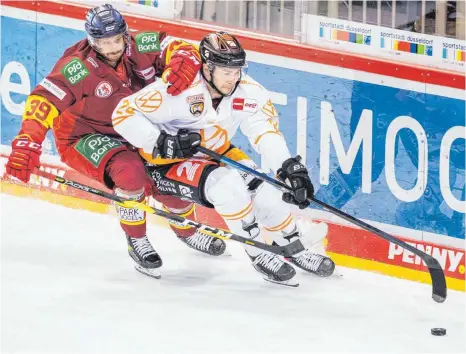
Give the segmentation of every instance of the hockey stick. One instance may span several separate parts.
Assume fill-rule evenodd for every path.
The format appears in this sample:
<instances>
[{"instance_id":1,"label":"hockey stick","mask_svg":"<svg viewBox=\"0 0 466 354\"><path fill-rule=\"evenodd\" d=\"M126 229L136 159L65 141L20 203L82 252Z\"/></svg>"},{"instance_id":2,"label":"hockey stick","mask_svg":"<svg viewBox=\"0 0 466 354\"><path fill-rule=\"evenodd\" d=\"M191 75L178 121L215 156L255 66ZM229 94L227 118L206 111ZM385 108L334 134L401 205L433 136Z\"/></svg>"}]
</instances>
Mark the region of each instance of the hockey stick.
<instances>
[{"instance_id":1,"label":"hockey stick","mask_svg":"<svg viewBox=\"0 0 466 354\"><path fill-rule=\"evenodd\" d=\"M408 250L422 259L428 268L432 279L432 297L434 301L441 303L445 301L447 294L446 281L443 270L437 259L393 236L342 211L318 200L314 198L310 197L308 201L318 204L325 210L346 220L378 236L403 248ZM284 192L292 192L291 188L286 184L267 175L228 158L204 147L200 146L197 151L213 158L218 161L252 175L264 181L269 183Z\"/></svg>"},{"instance_id":2,"label":"hockey stick","mask_svg":"<svg viewBox=\"0 0 466 354\"><path fill-rule=\"evenodd\" d=\"M295 242L285 246L281 246L269 245L265 243L250 240L242 236L230 232L193 221L175 214L164 211L133 200L129 200L107 192L70 180L58 176L41 170L36 169L34 173L48 179L73 188L98 196L111 200L118 203L123 206L130 208L136 208L176 222L184 226L188 226L195 227L216 238L224 240L232 240L243 244L248 245L288 258L302 250Z\"/></svg>"}]
</instances>

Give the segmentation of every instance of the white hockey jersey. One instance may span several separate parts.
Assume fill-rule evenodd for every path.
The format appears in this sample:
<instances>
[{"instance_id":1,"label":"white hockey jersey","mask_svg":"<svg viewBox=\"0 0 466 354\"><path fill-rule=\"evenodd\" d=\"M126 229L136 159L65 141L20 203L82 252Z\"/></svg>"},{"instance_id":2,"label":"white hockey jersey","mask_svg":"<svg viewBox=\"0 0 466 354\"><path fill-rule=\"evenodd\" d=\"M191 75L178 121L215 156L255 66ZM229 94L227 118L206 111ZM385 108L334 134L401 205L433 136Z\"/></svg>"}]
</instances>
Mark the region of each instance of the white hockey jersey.
<instances>
[{"instance_id":1,"label":"white hockey jersey","mask_svg":"<svg viewBox=\"0 0 466 354\"><path fill-rule=\"evenodd\" d=\"M211 96L207 88L205 81L199 73L192 85L178 96L172 96L165 92L167 87L163 80L159 80L134 94L121 100L114 111L112 118L114 129L131 144L140 149L141 155L147 160L155 164L161 164L172 163L181 160L171 160L158 158L152 159L152 154L161 130L175 136L179 129L186 129L200 133L202 138L202 145L223 154L230 146L230 141L239 128L248 138L255 150L265 158L267 166L276 171L290 155L284 138L278 129L278 114L268 95L268 91L246 74L242 79L235 92L229 97L224 97L216 109L213 108ZM195 157L204 157L199 152Z\"/></svg>"}]
</instances>

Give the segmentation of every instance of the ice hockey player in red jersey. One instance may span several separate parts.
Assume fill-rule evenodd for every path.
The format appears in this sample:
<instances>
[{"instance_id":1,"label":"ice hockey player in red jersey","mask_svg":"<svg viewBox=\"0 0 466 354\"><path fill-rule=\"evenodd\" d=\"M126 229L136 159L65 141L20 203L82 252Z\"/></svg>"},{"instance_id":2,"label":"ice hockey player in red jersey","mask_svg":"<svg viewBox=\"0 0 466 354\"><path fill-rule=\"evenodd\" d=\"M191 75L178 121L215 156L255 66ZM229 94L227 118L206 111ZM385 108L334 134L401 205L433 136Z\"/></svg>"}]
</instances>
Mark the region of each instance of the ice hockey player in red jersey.
<instances>
[{"instance_id":1,"label":"ice hockey player in red jersey","mask_svg":"<svg viewBox=\"0 0 466 354\"><path fill-rule=\"evenodd\" d=\"M86 16L85 26L87 38L68 48L49 74L37 86L27 98L20 132L12 142L12 151L6 166L6 172L26 183L39 164L42 144L48 130L52 129L60 158L70 167L108 186L118 195L133 200L142 201L155 190L154 182L149 178L139 155L113 128L111 118L113 110L122 97L128 96L155 81L163 75L170 85L167 90L168 94L177 95L190 86L201 65L197 48L186 42L169 37L163 32L146 32L130 34L126 22L119 12L107 4L90 9ZM127 238L129 253L135 262L136 269L147 275L157 277L162 261L146 236L146 215L142 211L117 205L119 220ZM224 253L225 242L191 230L182 230L172 227L178 236L187 236L183 240L190 246L201 251L216 255ZM182 213L191 209L191 203L165 196L162 201L166 208Z\"/></svg>"}]
</instances>

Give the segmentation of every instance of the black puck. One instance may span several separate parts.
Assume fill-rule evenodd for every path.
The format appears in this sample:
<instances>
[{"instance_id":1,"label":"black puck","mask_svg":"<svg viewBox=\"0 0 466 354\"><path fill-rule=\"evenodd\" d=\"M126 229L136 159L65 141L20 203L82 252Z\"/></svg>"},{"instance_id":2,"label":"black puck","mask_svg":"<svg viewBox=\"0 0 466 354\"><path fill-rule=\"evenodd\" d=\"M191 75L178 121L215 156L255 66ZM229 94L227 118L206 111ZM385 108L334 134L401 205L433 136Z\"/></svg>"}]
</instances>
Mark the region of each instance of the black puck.
<instances>
[{"instance_id":1,"label":"black puck","mask_svg":"<svg viewBox=\"0 0 466 354\"><path fill-rule=\"evenodd\" d=\"M444 328L432 328L431 330L431 334L435 336L442 336L446 335L446 329Z\"/></svg>"}]
</instances>

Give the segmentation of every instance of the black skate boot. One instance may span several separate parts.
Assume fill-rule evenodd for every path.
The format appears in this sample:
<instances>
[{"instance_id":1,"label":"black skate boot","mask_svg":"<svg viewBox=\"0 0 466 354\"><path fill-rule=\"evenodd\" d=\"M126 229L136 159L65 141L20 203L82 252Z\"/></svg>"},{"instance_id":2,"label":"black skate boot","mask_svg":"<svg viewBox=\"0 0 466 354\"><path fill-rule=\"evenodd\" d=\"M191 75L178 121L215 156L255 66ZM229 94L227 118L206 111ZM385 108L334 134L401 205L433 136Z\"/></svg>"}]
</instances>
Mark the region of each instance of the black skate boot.
<instances>
[{"instance_id":1,"label":"black skate boot","mask_svg":"<svg viewBox=\"0 0 466 354\"><path fill-rule=\"evenodd\" d=\"M187 237L179 237L177 238L183 242L191 248L196 250L207 254L213 256L219 256L225 253L226 248L226 244L223 240L215 238L211 236L206 234L199 230L197 230L194 235Z\"/></svg>"},{"instance_id":2,"label":"black skate boot","mask_svg":"<svg viewBox=\"0 0 466 354\"><path fill-rule=\"evenodd\" d=\"M218 256L223 255L226 249L226 245L225 241L216 238L207 234L201 230L197 229L193 227L187 227L181 224L174 220L169 219L168 222L171 228L177 236L177 238L188 246L193 249L212 256ZM186 217L184 214L180 216Z\"/></svg>"},{"instance_id":3,"label":"black skate boot","mask_svg":"<svg viewBox=\"0 0 466 354\"><path fill-rule=\"evenodd\" d=\"M299 286L299 284L296 280L292 279L296 273L295 269L289 264L283 261L279 256L272 253L255 248L251 246L246 246L245 249L252 262L254 268L263 275L264 280L277 284L295 287ZM257 223L255 221L247 226L243 225L243 229L249 233L251 239L253 240L259 236L260 230Z\"/></svg>"},{"instance_id":4,"label":"black skate boot","mask_svg":"<svg viewBox=\"0 0 466 354\"><path fill-rule=\"evenodd\" d=\"M133 238L127 235L128 251L131 257L135 262L135 266L136 270L143 274L157 279L161 278L161 273L156 269L162 267L162 259L154 249L151 244L147 236L140 238Z\"/></svg>"},{"instance_id":5,"label":"black skate boot","mask_svg":"<svg viewBox=\"0 0 466 354\"><path fill-rule=\"evenodd\" d=\"M333 274L335 267L335 263L328 257L318 254L312 252L306 249L286 259L293 264L305 271L318 275L322 277L328 277ZM299 236L300 236L299 231L296 231L291 234L283 238L288 239L291 243L296 242L301 243Z\"/></svg>"}]
</instances>

